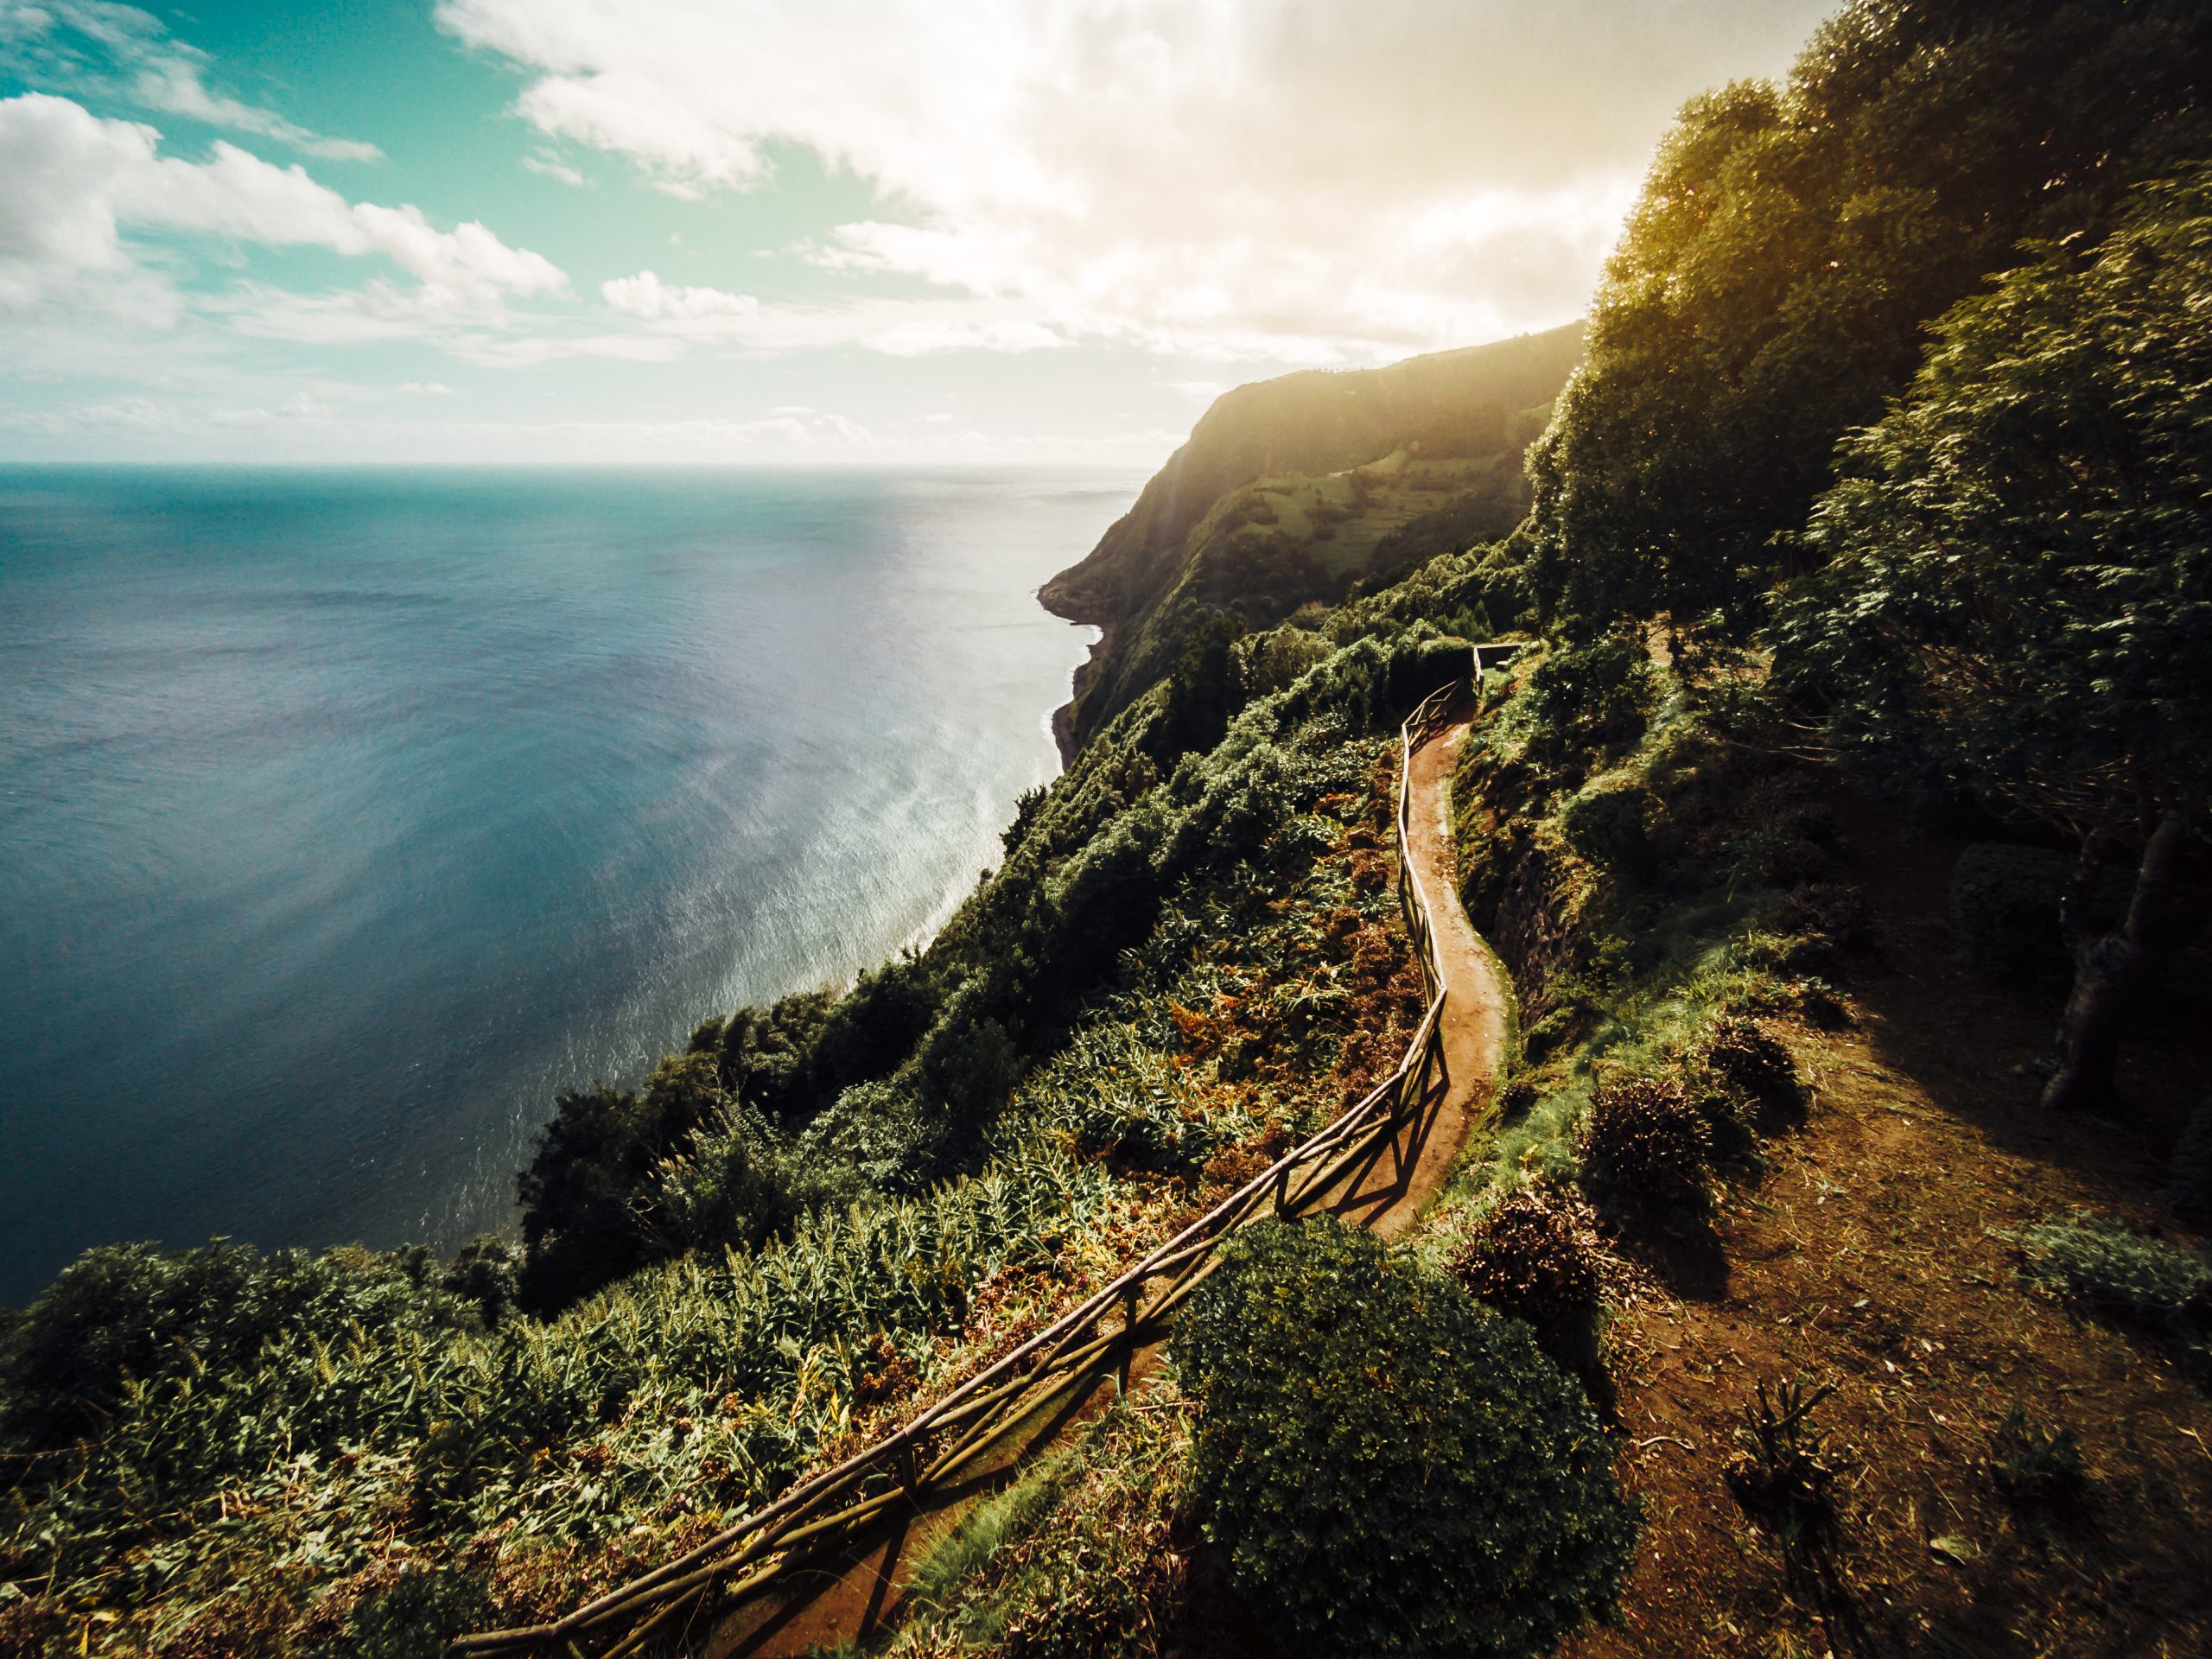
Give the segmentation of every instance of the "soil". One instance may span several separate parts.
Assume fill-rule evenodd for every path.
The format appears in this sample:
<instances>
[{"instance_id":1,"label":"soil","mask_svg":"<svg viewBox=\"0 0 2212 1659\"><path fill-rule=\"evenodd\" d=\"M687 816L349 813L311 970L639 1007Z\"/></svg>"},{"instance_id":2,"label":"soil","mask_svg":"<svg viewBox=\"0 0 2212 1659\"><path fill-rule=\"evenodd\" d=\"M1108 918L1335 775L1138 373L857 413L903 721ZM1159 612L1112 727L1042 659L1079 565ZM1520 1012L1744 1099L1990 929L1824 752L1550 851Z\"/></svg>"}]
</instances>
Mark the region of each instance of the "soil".
<instances>
[{"instance_id":1,"label":"soil","mask_svg":"<svg viewBox=\"0 0 2212 1659\"><path fill-rule=\"evenodd\" d=\"M2133 1036L2122 1077L2127 1124L2044 1114L2031 1065L2050 1041L2056 1006L1995 986L1956 961L1945 887L1957 847L1909 836L1893 817L1839 797L1878 934L1874 953L1843 972L1851 1028L1784 1033L1817 1090L1803 1127L1766 1143L1764 1176L1735 1187L1703 1240L1631 1240L1649 1277L1620 1310L1611 1332L1625 1484L1646 1503L1646 1530L1617 1628L1588 1630L1565 1649L1573 1658L1891 1655L1980 1659L2014 1656L2178 1656L2212 1653L2212 1404L2153 1338L2086 1321L2024 1287L2002 1230L2087 1208L2176 1231L2158 1198L2177 1123L2203 1092L2209 1007L2179 979ZM1834 1548L1786 1554L1733 1497L1725 1473L1757 1382L1801 1376L1839 1389L1812 1416L1842 1473ZM2014 1506L1990 1471L1992 1433L2017 1405L2040 1425L2078 1435L2089 1479L2086 1499L2054 1511Z\"/></svg>"},{"instance_id":2,"label":"soil","mask_svg":"<svg viewBox=\"0 0 2212 1659\"><path fill-rule=\"evenodd\" d=\"M1448 1084L1402 1141L1407 1167L1382 1157L1323 1200L1325 1207L1391 1238L1405 1231L1443 1185L1473 1128L1488 1116L1504 1055L1508 1001L1493 963L1459 901L1450 811L1450 782L1468 728L1463 720L1424 744L1412 757L1410 858L1429 902L1446 999L1441 1022ZM864 1556L811 1576L782 1602L737 1611L716 1631L707 1649L712 1659L802 1655L871 1633L896 1618L902 1580L976 1499L1001 1487L1115 1397L1116 1378L1105 1374L1044 1402L1007 1435L1002 1451L946 1504L904 1520ZM1185 1652L1270 1659L1275 1651L1263 1626L1222 1580L1210 1552L1194 1548ZM1158 1367L1158 1344L1138 1351L1130 1366L1129 1387L1135 1389Z\"/></svg>"}]
</instances>

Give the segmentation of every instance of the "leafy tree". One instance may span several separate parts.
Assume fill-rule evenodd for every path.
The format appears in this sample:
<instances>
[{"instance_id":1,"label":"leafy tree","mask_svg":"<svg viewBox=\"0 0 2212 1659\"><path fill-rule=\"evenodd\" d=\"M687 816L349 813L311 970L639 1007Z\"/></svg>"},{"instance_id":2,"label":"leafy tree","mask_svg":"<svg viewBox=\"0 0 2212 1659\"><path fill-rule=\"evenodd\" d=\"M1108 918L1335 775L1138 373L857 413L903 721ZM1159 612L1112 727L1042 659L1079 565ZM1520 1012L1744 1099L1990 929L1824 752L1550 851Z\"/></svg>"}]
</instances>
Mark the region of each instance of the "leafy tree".
<instances>
[{"instance_id":1,"label":"leafy tree","mask_svg":"<svg viewBox=\"0 0 2212 1659\"><path fill-rule=\"evenodd\" d=\"M1409 1656L1536 1656L1614 1599L1632 1554L1637 1519L1614 1484L1610 1449L1583 1395L1539 1350L1526 1326L1486 1310L1451 1279L1392 1255L1370 1234L1326 1217L1300 1224L1262 1222L1229 1246L1222 1266L1192 1300L1173 1338L1177 1363L1204 1402L1192 1479L1211 1535L1226 1548L1231 1577L1254 1602L1281 1613L1300 1650Z\"/></svg>"},{"instance_id":2,"label":"leafy tree","mask_svg":"<svg viewBox=\"0 0 2212 1659\"><path fill-rule=\"evenodd\" d=\"M815 1096L824 1101L854 1083L880 1077L893 1070L931 1024L937 1011L926 968L917 954L908 951L861 976L852 991L831 1007L810 1045L810 1080Z\"/></svg>"},{"instance_id":3,"label":"leafy tree","mask_svg":"<svg viewBox=\"0 0 2212 1659\"><path fill-rule=\"evenodd\" d=\"M2098 244L2079 238L2037 246L2030 262L1942 319L1937 345L1903 404L1847 448L1853 474L1819 504L1810 535L1829 567L1781 603L1775 628L1777 687L1823 708L1834 748L1880 766L1929 771L2018 817L2056 826L2077 838L2081 853L2060 910L2075 969L2044 1100L2053 1107L2093 1106L2107 1099L2121 1027L2145 982L2193 928L2188 867L2202 853L2212 779L2212 168L2141 189L2124 226ZM2138 867L2132 899L2114 925L2099 926L2092 907L2103 862L2124 849Z\"/></svg>"},{"instance_id":4,"label":"leafy tree","mask_svg":"<svg viewBox=\"0 0 2212 1659\"><path fill-rule=\"evenodd\" d=\"M1594 302L1587 358L1529 462L1534 491L1532 582L1548 613L1601 627L1615 618L1668 613L1693 634L1710 622L1726 638L1756 620L1758 596L1806 551L1795 539L1814 499L1833 480L1833 445L1844 432L1877 418L1918 363L1924 325L2005 264L2022 237L2055 237L2099 223L2124 186L2208 148L2202 94L2212 53L2212 9L2193 0L1854 0L1815 35L1783 86L1740 82L1691 101L1662 145Z\"/></svg>"},{"instance_id":5,"label":"leafy tree","mask_svg":"<svg viewBox=\"0 0 2212 1659\"><path fill-rule=\"evenodd\" d=\"M1246 630L1243 620L1231 613L1217 611L1207 613L1187 634L1179 656L1167 679L1166 717L1160 728L1166 747L1160 757L1164 763L1184 751L1212 749L1243 702L1234 645Z\"/></svg>"},{"instance_id":6,"label":"leafy tree","mask_svg":"<svg viewBox=\"0 0 2212 1659\"><path fill-rule=\"evenodd\" d=\"M720 1048L721 1083L727 1092L775 1120L787 1121L804 1113L813 1103L807 1074L806 1059L836 999L829 991L817 990L787 995L766 1010L742 1007L721 1026Z\"/></svg>"},{"instance_id":7,"label":"leafy tree","mask_svg":"<svg viewBox=\"0 0 2212 1659\"><path fill-rule=\"evenodd\" d=\"M720 1114L724 1103L715 1053L692 1052L664 1058L638 1096L595 1082L588 1090L564 1092L518 1185L527 1257L521 1281L519 1300L533 1312L550 1311L667 1253L670 1247L645 1194L652 1172Z\"/></svg>"}]
</instances>

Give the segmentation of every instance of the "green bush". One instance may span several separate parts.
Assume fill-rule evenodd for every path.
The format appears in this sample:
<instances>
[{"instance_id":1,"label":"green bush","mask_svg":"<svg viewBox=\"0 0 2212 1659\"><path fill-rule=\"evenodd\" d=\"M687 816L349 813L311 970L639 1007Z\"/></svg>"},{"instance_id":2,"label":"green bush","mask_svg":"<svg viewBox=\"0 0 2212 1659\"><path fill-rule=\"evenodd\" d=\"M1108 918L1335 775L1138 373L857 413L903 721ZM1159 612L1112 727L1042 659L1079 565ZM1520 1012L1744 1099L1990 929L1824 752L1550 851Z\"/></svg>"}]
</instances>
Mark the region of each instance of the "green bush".
<instances>
[{"instance_id":1,"label":"green bush","mask_svg":"<svg viewBox=\"0 0 2212 1659\"><path fill-rule=\"evenodd\" d=\"M2033 1284L2095 1312L2153 1328L2190 1341L2202 1340L2212 1321L2212 1263L2202 1252L2133 1231L2116 1220L2079 1212L2066 1219L2033 1224L2003 1235L2024 1250L2025 1275Z\"/></svg>"},{"instance_id":2,"label":"green bush","mask_svg":"<svg viewBox=\"0 0 2212 1659\"><path fill-rule=\"evenodd\" d=\"M595 1082L589 1089L563 1093L518 1184L526 1255L518 1291L522 1305L534 1312L550 1312L671 1253L676 1242L652 1196L655 1173L665 1161L682 1154L702 1130L718 1119L725 1105L717 1054L696 1050L664 1058L638 1096Z\"/></svg>"},{"instance_id":3,"label":"green bush","mask_svg":"<svg viewBox=\"0 0 2212 1659\"><path fill-rule=\"evenodd\" d=\"M912 1090L893 1081L856 1084L845 1090L809 1124L798 1141L796 1156L801 1163L815 1168L848 1167L869 1185L885 1191L919 1190L927 1182L916 1173L936 1165L948 1123L925 1114Z\"/></svg>"},{"instance_id":4,"label":"green bush","mask_svg":"<svg viewBox=\"0 0 2212 1659\"><path fill-rule=\"evenodd\" d=\"M1610 1448L1581 1393L1539 1350L1525 1328L1485 1310L1448 1278L1390 1255L1373 1236L1329 1217L1298 1224L1263 1222L1230 1244L1219 1270L1192 1300L1173 1338L1177 1363L1203 1403L1192 1481L1209 1535L1224 1548L1232 1580L1253 1603L1281 1618L1297 1651L1504 1658L1548 1653L1563 1635L1612 1605L1633 1553L1637 1512L1615 1487Z\"/></svg>"},{"instance_id":5,"label":"green bush","mask_svg":"<svg viewBox=\"0 0 2212 1659\"><path fill-rule=\"evenodd\" d=\"M836 999L830 991L817 990L785 996L767 1009L741 1008L722 1025L720 1047L721 1083L726 1091L777 1121L787 1121L810 1109L812 1103L805 1061Z\"/></svg>"},{"instance_id":6,"label":"green bush","mask_svg":"<svg viewBox=\"0 0 2212 1659\"><path fill-rule=\"evenodd\" d=\"M1703 1198L1713 1158L1711 1127L1678 1084L1671 1079L1634 1076L1607 1080L1595 1090L1580 1148L1586 1179L1599 1196L1662 1206L1694 1203Z\"/></svg>"},{"instance_id":7,"label":"green bush","mask_svg":"<svg viewBox=\"0 0 2212 1659\"><path fill-rule=\"evenodd\" d=\"M1408 711L1433 692L1451 683L1471 679L1474 666L1473 648L1468 641L1453 639L1415 636L1402 639L1391 652L1386 684L1392 705Z\"/></svg>"},{"instance_id":8,"label":"green bush","mask_svg":"<svg viewBox=\"0 0 2212 1659\"><path fill-rule=\"evenodd\" d=\"M1548 762L1630 744L1643 734L1656 702L1656 687L1648 653L1634 632L1619 631L1591 643L1564 645L1549 652L1528 675L1526 703L1540 730L1532 749Z\"/></svg>"},{"instance_id":9,"label":"green bush","mask_svg":"<svg viewBox=\"0 0 2212 1659\"><path fill-rule=\"evenodd\" d=\"M2059 901L2069 874L2069 862L2063 854L2046 849L1995 843L1975 843L1962 850L1950 880L1950 900L1960 952L1970 964L1991 976L2016 984L2047 985L2062 978L2068 964L2059 928Z\"/></svg>"}]
</instances>

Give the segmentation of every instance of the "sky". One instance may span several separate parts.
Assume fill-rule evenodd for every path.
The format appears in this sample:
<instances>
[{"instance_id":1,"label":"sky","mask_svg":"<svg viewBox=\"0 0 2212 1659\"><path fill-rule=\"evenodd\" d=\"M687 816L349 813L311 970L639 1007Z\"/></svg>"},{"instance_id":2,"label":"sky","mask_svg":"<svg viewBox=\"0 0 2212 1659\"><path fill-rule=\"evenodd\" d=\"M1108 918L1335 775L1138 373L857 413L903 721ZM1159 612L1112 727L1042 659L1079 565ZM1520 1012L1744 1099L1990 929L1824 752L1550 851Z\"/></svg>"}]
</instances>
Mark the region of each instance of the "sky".
<instances>
[{"instance_id":1,"label":"sky","mask_svg":"<svg viewBox=\"0 0 2212 1659\"><path fill-rule=\"evenodd\" d=\"M0 461L1157 464L1223 389L1299 367L1360 367L1549 327L1580 316L1659 135L1685 98L1734 77L1782 73L1828 0L360 0L133 8L95 0L0 0Z\"/></svg>"}]
</instances>

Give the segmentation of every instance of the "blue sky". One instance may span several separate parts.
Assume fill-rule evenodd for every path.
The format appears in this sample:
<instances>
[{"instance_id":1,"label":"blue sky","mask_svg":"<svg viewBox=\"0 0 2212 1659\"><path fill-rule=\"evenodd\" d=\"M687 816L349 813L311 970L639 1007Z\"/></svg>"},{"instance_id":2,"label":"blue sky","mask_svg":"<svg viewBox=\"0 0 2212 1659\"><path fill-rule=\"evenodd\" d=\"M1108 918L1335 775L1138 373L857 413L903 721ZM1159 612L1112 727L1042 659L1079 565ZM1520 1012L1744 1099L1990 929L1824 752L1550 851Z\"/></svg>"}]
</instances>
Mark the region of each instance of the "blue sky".
<instances>
[{"instance_id":1,"label":"blue sky","mask_svg":"<svg viewBox=\"0 0 2212 1659\"><path fill-rule=\"evenodd\" d=\"M1298 366L1358 366L1552 325L1579 315L1655 140L1684 97L1733 76L1779 73L1826 8L1800 0L365 0L312 7L240 3L138 9L88 0L0 0L0 460L489 461L786 463L963 461L1155 464L1222 388Z\"/></svg>"}]
</instances>

